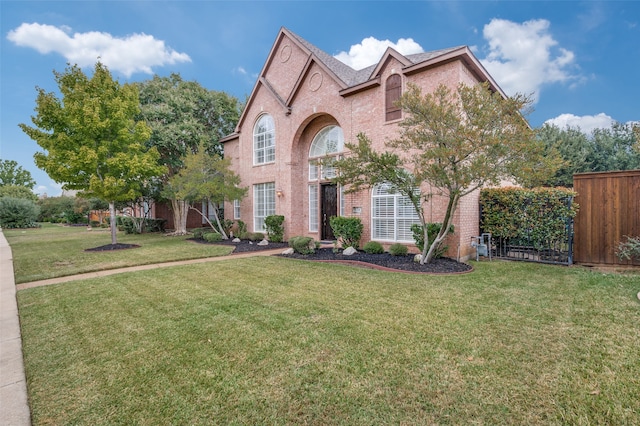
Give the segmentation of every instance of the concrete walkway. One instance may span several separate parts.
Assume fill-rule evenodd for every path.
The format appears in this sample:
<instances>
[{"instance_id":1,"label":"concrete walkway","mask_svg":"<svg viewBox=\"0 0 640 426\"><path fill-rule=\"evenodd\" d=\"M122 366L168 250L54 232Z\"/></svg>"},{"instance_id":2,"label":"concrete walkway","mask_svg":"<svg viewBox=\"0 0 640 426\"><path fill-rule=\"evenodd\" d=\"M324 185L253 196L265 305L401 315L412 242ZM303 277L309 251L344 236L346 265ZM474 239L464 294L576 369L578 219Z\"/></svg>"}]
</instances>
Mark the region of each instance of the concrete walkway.
<instances>
[{"instance_id":1,"label":"concrete walkway","mask_svg":"<svg viewBox=\"0 0 640 426\"><path fill-rule=\"evenodd\" d=\"M22 350L22 345L15 286L12 253L11 249L3 233L0 230L0 408L0 424L14 426L31 425L31 419L27 396L27 389Z\"/></svg>"},{"instance_id":2,"label":"concrete walkway","mask_svg":"<svg viewBox=\"0 0 640 426\"><path fill-rule=\"evenodd\" d=\"M45 285L49 285L84 279L94 278L127 272L143 271L163 267L193 264L257 256L267 256L282 253L282 248L241 253L222 256L129 267L56 278L15 285L12 254L11 249L4 235L0 229L0 408L0 426L28 426L32 424L28 402L26 381L22 351L22 345L16 295L16 291Z\"/></svg>"}]
</instances>

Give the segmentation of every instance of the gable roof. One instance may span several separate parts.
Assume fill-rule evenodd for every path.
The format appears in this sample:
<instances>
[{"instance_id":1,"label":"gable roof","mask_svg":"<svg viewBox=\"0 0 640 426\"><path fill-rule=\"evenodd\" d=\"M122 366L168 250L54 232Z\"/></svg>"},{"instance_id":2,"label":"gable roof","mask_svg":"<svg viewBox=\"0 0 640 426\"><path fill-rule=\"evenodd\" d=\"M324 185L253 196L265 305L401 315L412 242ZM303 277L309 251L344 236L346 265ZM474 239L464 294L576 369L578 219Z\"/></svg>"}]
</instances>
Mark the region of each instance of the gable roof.
<instances>
[{"instance_id":1,"label":"gable roof","mask_svg":"<svg viewBox=\"0 0 640 426\"><path fill-rule=\"evenodd\" d=\"M380 84L379 74L387 61L391 58L398 60L403 66L402 73L408 75L455 60L461 60L470 70L479 81L488 81L492 89L499 92L506 98L504 93L467 46L461 46L408 55L402 55L394 49L389 47L377 63L360 70L356 70L315 46L283 26L279 32L257 81L248 99L237 126L234 134L224 137L219 141L224 142L234 139L237 135L245 118L245 114L252 102L259 86L265 87L284 108L287 115L291 112L291 103L311 65L316 64L326 71L335 81L341 89L338 95L347 96ZM285 36L289 38L308 54L307 62L293 89L287 99L283 99L269 83L265 76L268 68L275 54L275 48L280 40Z\"/></svg>"}]
</instances>

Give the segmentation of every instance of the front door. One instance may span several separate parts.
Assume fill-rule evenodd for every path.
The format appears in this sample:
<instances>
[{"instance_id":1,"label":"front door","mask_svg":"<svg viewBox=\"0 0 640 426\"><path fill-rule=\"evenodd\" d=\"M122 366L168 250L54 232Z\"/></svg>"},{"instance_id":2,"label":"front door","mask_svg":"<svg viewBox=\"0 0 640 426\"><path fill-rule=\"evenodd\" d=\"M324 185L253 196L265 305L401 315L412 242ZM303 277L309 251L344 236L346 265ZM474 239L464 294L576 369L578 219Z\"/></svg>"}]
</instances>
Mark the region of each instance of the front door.
<instances>
[{"instance_id":1,"label":"front door","mask_svg":"<svg viewBox=\"0 0 640 426\"><path fill-rule=\"evenodd\" d=\"M337 216L338 212L337 191L337 186L334 184L323 184L321 187L321 240L334 240L335 238L333 231L330 225L330 218L333 216Z\"/></svg>"}]
</instances>

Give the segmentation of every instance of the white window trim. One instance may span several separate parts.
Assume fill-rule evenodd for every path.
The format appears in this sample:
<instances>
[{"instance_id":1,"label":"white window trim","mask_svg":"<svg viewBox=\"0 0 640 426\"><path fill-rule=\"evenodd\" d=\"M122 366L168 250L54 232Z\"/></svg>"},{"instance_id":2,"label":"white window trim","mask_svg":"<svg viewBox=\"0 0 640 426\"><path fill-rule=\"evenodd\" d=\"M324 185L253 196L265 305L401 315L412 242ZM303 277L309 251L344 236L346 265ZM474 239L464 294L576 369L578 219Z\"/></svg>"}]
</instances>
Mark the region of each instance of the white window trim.
<instances>
[{"instance_id":1,"label":"white window trim","mask_svg":"<svg viewBox=\"0 0 640 426\"><path fill-rule=\"evenodd\" d=\"M275 201L276 197L275 192L275 182L266 182L268 183L255 184L253 196L254 212L253 218L254 224L253 228L255 232L264 232L267 230L264 226L264 220L267 216L275 214Z\"/></svg>"},{"instance_id":2,"label":"white window trim","mask_svg":"<svg viewBox=\"0 0 640 426\"><path fill-rule=\"evenodd\" d=\"M376 195L377 190L385 183L374 187L371 194L371 230L372 240L407 243L414 242L410 228L411 224L415 223L420 224L420 220L415 208L411 210L413 214L408 216L399 214L401 206L406 205L404 202L409 202L408 197L404 196L399 193L388 193L385 195ZM376 210L376 200L383 199L391 199L392 203L393 216L381 217ZM393 235L381 236L378 232L378 228L377 223L383 221L392 222L393 228ZM404 239L398 237L402 230L400 228L401 222L410 223L408 229L404 229L404 234L411 237Z\"/></svg>"},{"instance_id":3,"label":"white window trim","mask_svg":"<svg viewBox=\"0 0 640 426\"><path fill-rule=\"evenodd\" d=\"M275 162L275 144L276 146L275 124L273 118L268 114L263 114L257 120L253 130L253 165L261 165L273 163ZM263 120L269 120L270 124L265 132L257 133L257 129ZM257 139L261 136L265 138L265 145L259 149L257 146ZM263 161L258 161L258 153L262 153ZM267 141L269 141L270 145L267 145Z\"/></svg>"}]
</instances>

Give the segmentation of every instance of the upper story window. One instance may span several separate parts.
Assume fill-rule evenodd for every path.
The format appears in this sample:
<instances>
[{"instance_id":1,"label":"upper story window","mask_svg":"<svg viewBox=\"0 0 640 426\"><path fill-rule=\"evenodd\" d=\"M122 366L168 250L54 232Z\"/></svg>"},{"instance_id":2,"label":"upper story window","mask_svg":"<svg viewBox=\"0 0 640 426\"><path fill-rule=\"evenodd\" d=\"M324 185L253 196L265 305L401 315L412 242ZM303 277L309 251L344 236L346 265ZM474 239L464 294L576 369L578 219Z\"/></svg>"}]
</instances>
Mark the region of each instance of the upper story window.
<instances>
[{"instance_id":1,"label":"upper story window","mask_svg":"<svg viewBox=\"0 0 640 426\"><path fill-rule=\"evenodd\" d=\"M323 180L335 177L336 170L331 165L331 158L324 157L334 157L344 149L344 139L342 129L338 126L333 125L324 128L316 135L311 145L309 152L309 180L313 181L319 179ZM321 162L317 160L322 159L324 160Z\"/></svg>"},{"instance_id":2,"label":"upper story window","mask_svg":"<svg viewBox=\"0 0 640 426\"><path fill-rule=\"evenodd\" d=\"M402 87L401 76L398 74L393 74L387 79L385 87L385 120L388 121L396 120L401 118L401 108L397 105L402 93Z\"/></svg>"},{"instance_id":3,"label":"upper story window","mask_svg":"<svg viewBox=\"0 0 640 426\"><path fill-rule=\"evenodd\" d=\"M270 115L264 114L259 119L254 127L253 136L253 161L254 165L270 163L275 161L275 127L273 119Z\"/></svg>"}]
</instances>

